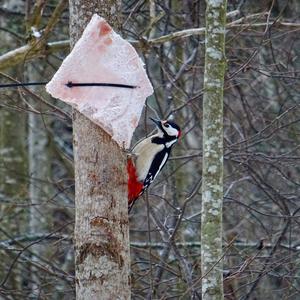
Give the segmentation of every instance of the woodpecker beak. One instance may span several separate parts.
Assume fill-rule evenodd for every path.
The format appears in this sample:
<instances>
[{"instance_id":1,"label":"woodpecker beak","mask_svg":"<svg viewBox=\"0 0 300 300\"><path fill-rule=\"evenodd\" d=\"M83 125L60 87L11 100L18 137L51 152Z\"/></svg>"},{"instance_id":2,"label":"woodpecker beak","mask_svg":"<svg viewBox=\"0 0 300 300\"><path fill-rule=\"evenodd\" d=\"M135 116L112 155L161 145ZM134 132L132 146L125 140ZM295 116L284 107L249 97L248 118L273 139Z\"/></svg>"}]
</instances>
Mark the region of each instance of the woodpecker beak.
<instances>
[{"instance_id":1,"label":"woodpecker beak","mask_svg":"<svg viewBox=\"0 0 300 300\"><path fill-rule=\"evenodd\" d=\"M155 123L158 128L162 130L162 125L160 120L157 120L151 117L149 118Z\"/></svg>"}]
</instances>

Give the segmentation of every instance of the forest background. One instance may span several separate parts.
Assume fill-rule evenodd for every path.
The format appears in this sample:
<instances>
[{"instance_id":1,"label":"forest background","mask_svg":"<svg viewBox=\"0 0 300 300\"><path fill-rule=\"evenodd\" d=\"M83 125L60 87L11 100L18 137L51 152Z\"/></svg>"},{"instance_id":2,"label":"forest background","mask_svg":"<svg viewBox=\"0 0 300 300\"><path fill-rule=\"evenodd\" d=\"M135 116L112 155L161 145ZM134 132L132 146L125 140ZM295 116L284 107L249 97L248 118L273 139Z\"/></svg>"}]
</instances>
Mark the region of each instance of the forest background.
<instances>
[{"instance_id":1,"label":"forest background","mask_svg":"<svg viewBox=\"0 0 300 300\"><path fill-rule=\"evenodd\" d=\"M242 1L228 1L227 14L226 52L227 63L224 87L224 208L223 216L224 272L225 299L297 299L300 287L300 230L299 226L300 164L299 108L300 2L283 0L272 1L246 0ZM154 95L147 100L147 105L135 134L134 142L149 133L153 128L147 117L157 114L164 119L171 117L182 127L183 134L167 166L148 192L148 200L157 218L149 217L146 203L142 198L135 206L130 217L132 299L143 299L151 297L162 299L189 297L189 292L201 289L200 247L202 144L202 103L203 97L205 1L123 1L121 13L123 20L120 32L138 51L145 62L148 75L155 89ZM74 178L71 109L48 95L42 88L0 89L0 116L0 296L4 299L58 299L73 299L75 294L73 237L74 225ZM32 28L29 21L33 15L31 1L13 0L2 0L0 8L0 72L1 83L36 81L49 81L69 52L69 11L67 5L55 0L46 1L38 28ZM170 243L164 243L160 225L174 236ZM54 11L58 14L53 23L49 22ZM38 47L32 47L33 40L39 40ZM15 57L7 62L7 52ZM200 28L196 33L190 28Z\"/></svg>"}]
</instances>

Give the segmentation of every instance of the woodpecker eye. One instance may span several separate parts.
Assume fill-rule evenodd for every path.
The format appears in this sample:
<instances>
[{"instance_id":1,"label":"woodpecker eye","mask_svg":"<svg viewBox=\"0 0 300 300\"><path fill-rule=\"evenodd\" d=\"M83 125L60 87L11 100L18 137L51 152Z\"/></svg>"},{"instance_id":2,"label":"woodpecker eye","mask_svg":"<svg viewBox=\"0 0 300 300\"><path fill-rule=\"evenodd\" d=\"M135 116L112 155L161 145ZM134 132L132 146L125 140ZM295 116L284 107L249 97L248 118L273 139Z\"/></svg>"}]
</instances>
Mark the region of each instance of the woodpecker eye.
<instances>
[{"instance_id":1,"label":"woodpecker eye","mask_svg":"<svg viewBox=\"0 0 300 300\"><path fill-rule=\"evenodd\" d=\"M167 128L169 127L169 124L168 125L167 123L163 125Z\"/></svg>"}]
</instances>

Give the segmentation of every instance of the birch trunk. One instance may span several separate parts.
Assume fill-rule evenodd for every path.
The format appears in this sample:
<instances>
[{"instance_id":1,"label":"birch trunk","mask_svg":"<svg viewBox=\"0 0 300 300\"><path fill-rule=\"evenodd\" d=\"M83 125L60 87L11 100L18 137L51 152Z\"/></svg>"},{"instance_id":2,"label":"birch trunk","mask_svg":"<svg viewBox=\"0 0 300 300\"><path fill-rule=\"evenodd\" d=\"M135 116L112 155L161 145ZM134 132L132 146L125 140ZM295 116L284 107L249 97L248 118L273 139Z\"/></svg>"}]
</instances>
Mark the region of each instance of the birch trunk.
<instances>
[{"instance_id":1,"label":"birch trunk","mask_svg":"<svg viewBox=\"0 0 300 300\"><path fill-rule=\"evenodd\" d=\"M211 299L223 299L223 276L222 249L222 212L223 190L223 92L225 65L225 33L226 11L226 0L207 0L206 17L206 45L205 64L204 85L203 114L203 175L202 198L201 242L201 266L203 279L202 280L202 299L206 300Z\"/></svg>"},{"instance_id":2,"label":"birch trunk","mask_svg":"<svg viewBox=\"0 0 300 300\"><path fill-rule=\"evenodd\" d=\"M47 181L50 177L51 170L50 167L51 158L49 156L48 143L48 139L45 128L45 124L46 120L40 115L33 113L28 113L28 164L30 181L29 182L29 197L31 206L29 212L29 232L33 235L37 233L49 232L49 228L47 228L47 224L51 224L50 220L51 213L48 207L49 187L47 184L43 184L38 180L43 180ZM31 297L38 297L41 293L41 283L37 268L32 265L30 269L31 275ZM37 73L33 65L28 65L26 70L28 75L27 78L28 81L39 81L40 78ZM31 247L32 251L40 256L45 256L47 248L44 244L36 244ZM38 110L43 111L42 106L36 106L36 102L31 101L31 104ZM31 260L36 263L39 261L35 256L31 256ZM37 91L37 88L32 89Z\"/></svg>"},{"instance_id":3,"label":"birch trunk","mask_svg":"<svg viewBox=\"0 0 300 300\"><path fill-rule=\"evenodd\" d=\"M75 178L75 203L76 207L75 218L76 291L76 299L102 299L130 299L129 271L130 267L129 240L129 229L127 207L127 187L126 156L116 143L102 129L74 109L73 115ZM120 4L116 1L70 0L70 29L71 47L76 42L93 14L97 13L104 17L115 29L119 28Z\"/></svg>"}]
</instances>

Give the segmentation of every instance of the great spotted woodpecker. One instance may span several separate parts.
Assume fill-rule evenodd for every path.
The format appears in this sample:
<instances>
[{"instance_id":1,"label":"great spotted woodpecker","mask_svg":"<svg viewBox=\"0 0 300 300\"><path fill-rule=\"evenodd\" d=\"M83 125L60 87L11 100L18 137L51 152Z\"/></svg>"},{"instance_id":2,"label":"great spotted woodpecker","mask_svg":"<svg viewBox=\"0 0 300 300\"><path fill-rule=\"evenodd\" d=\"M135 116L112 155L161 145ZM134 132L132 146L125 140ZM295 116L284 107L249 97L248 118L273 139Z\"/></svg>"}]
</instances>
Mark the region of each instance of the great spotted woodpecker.
<instances>
[{"instance_id":1,"label":"great spotted woodpecker","mask_svg":"<svg viewBox=\"0 0 300 300\"><path fill-rule=\"evenodd\" d=\"M140 197L153 181L166 163L169 157L172 147L178 140L181 134L179 126L172 122L150 118L157 126L158 131L157 133L142 140L136 144L132 150L132 156L127 160L128 182L128 213L131 209L136 200Z\"/></svg>"}]
</instances>

